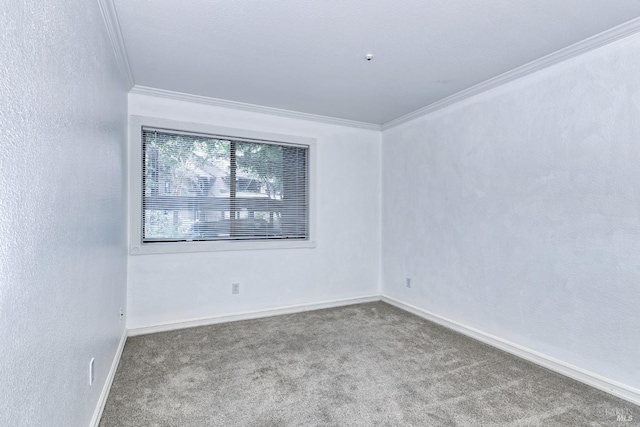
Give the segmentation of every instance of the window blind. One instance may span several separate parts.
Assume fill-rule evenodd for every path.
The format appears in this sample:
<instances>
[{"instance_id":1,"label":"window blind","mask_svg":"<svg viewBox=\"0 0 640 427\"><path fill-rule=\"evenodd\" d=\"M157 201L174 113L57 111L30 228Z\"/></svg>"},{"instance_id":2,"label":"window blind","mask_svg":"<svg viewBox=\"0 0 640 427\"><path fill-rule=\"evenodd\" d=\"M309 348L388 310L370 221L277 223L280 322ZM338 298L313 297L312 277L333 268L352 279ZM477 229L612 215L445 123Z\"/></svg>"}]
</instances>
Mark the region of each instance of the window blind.
<instances>
[{"instance_id":1,"label":"window blind","mask_svg":"<svg viewBox=\"0 0 640 427\"><path fill-rule=\"evenodd\" d=\"M164 242L226 240L309 239L309 173L308 146L297 145L266 141L248 140L222 136L196 134L152 128L142 128L143 153L142 238L143 243Z\"/></svg>"}]
</instances>

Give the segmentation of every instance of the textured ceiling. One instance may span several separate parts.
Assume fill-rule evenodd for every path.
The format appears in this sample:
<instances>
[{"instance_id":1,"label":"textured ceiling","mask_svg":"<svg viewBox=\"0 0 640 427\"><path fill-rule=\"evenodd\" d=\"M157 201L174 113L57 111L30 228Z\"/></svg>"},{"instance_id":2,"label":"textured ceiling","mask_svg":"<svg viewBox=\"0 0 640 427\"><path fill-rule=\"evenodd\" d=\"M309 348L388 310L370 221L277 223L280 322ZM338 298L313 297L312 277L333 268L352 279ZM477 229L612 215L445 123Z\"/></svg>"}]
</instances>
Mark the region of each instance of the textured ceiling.
<instances>
[{"instance_id":1,"label":"textured ceiling","mask_svg":"<svg viewBox=\"0 0 640 427\"><path fill-rule=\"evenodd\" d=\"M169 0L114 0L132 74L136 85L376 124L383 124L510 70L640 16L640 0L491 0L402 0L305 0L192 0L188 2ZM375 55L372 61L364 60L367 53Z\"/></svg>"}]
</instances>

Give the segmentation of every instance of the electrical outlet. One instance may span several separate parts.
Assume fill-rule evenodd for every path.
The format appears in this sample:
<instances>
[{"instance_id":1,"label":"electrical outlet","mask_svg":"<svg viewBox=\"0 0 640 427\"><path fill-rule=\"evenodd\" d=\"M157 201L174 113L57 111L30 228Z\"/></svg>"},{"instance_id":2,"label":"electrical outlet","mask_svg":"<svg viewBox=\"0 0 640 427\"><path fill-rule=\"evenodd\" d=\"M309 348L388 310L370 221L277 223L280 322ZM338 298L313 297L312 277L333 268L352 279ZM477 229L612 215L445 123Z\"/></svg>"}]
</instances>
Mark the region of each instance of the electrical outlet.
<instances>
[{"instance_id":1,"label":"electrical outlet","mask_svg":"<svg viewBox=\"0 0 640 427\"><path fill-rule=\"evenodd\" d=\"M121 322L124 318L124 309L121 307L120 306L119 313L119 319Z\"/></svg>"},{"instance_id":2,"label":"electrical outlet","mask_svg":"<svg viewBox=\"0 0 640 427\"><path fill-rule=\"evenodd\" d=\"M239 288L240 284L238 283L232 283L232 294L239 294L240 290Z\"/></svg>"},{"instance_id":3,"label":"electrical outlet","mask_svg":"<svg viewBox=\"0 0 640 427\"><path fill-rule=\"evenodd\" d=\"M405 279L405 283L407 288L411 288L412 286L412 279L408 277Z\"/></svg>"},{"instance_id":4,"label":"electrical outlet","mask_svg":"<svg viewBox=\"0 0 640 427\"><path fill-rule=\"evenodd\" d=\"M95 380L95 358L91 358L91 360L89 364L89 385L92 386Z\"/></svg>"}]
</instances>

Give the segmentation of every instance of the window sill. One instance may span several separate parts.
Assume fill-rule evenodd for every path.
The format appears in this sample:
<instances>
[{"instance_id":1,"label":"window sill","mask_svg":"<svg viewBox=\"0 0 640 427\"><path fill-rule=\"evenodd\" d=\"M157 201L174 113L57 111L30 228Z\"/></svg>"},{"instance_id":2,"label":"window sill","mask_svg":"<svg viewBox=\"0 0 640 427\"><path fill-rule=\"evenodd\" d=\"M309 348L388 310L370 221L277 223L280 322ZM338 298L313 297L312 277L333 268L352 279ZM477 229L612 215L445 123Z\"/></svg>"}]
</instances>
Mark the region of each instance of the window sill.
<instances>
[{"instance_id":1,"label":"window sill","mask_svg":"<svg viewBox=\"0 0 640 427\"><path fill-rule=\"evenodd\" d=\"M261 250L311 248L317 247L315 241L308 240L280 241L267 240L263 241L218 241L196 242L181 242L151 243L130 245L129 255L140 255L157 254L178 253L211 252L241 250Z\"/></svg>"}]
</instances>

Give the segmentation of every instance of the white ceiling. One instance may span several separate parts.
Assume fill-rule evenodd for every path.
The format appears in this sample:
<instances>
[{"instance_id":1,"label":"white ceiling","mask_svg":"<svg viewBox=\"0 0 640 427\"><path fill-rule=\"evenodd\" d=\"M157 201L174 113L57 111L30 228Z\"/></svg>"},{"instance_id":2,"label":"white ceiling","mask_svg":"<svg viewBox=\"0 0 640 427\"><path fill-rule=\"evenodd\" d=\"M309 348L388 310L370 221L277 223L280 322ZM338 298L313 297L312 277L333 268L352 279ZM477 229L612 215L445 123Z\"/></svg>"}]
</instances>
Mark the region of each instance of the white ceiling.
<instances>
[{"instance_id":1,"label":"white ceiling","mask_svg":"<svg viewBox=\"0 0 640 427\"><path fill-rule=\"evenodd\" d=\"M383 124L503 73L640 16L640 0L345 0L114 0L132 76L136 85L369 123ZM364 60L367 53L375 54L373 61Z\"/></svg>"}]
</instances>

